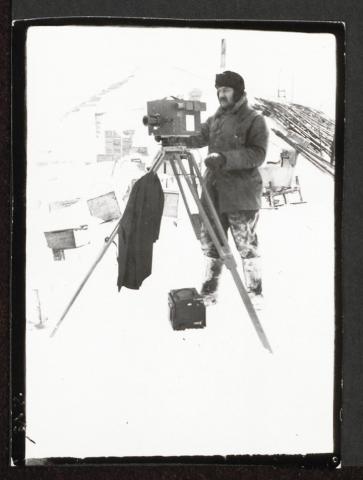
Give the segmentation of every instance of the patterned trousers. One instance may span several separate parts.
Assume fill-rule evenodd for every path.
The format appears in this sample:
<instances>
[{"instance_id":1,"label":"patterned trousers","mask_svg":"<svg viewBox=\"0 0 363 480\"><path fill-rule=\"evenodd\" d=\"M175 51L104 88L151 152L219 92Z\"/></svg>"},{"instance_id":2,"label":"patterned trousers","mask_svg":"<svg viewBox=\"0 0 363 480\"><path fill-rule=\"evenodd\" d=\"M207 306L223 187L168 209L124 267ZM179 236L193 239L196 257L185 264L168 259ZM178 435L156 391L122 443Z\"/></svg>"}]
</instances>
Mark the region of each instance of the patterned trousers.
<instances>
[{"instance_id":1,"label":"patterned trousers","mask_svg":"<svg viewBox=\"0 0 363 480\"><path fill-rule=\"evenodd\" d=\"M256 227L259 216L259 211L251 210L245 210L231 213L224 213L219 215L224 231L227 234L229 228L230 230L237 249L242 259L246 259L259 257L258 246L258 240L256 232ZM219 258L219 255L208 232L202 223L200 240L203 252L206 256L214 258ZM215 231L217 230L211 221Z\"/></svg>"}]
</instances>

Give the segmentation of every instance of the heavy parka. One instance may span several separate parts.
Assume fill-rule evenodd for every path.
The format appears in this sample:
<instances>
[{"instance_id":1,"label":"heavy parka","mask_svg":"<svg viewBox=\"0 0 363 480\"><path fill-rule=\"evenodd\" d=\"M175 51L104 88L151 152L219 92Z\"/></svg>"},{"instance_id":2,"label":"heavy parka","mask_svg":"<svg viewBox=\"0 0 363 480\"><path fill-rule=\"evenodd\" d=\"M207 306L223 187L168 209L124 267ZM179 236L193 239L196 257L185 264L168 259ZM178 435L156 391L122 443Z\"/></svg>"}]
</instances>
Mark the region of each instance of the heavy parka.
<instances>
[{"instance_id":1,"label":"heavy parka","mask_svg":"<svg viewBox=\"0 0 363 480\"><path fill-rule=\"evenodd\" d=\"M262 179L258 169L265 160L268 140L268 129L264 118L248 105L246 94L228 111L220 107L214 115L210 117L202 126L201 134L190 139L190 148L199 148L207 146L209 153L221 153L225 159L225 165L216 172L207 172L208 184L214 186L216 195L213 195L215 199L219 213L228 213L243 210L258 210L261 206L262 188Z\"/></svg>"}]
</instances>

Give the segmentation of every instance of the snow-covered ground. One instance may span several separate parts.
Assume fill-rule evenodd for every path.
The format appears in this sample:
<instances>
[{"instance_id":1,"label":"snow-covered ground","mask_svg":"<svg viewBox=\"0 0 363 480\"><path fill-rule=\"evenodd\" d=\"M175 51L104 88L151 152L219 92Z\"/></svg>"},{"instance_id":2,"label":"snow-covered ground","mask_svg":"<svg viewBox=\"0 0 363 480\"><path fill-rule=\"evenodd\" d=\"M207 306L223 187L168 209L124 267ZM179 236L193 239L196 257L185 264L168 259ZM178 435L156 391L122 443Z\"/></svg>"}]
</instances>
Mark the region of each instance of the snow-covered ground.
<instances>
[{"instance_id":1,"label":"snow-covered ground","mask_svg":"<svg viewBox=\"0 0 363 480\"><path fill-rule=\"evenodd\" d=\"M298 172L303 195L307 203L284 206L276 210L261 209L259 233L263 263L265 307L259 318L273 348L273 355L263 348L255 332L229 272L225 270L222 277L219 304L207 309L207 328L200 330L173 331L168 320L167 293L174 288L199 287L204 273L204 259L182 205L177 224L170 218L163 218L160 236L154 247L153 272L138 291L117 288L116 246L112 245L77 299L55 336L50 339L50 333L72 295L104 244L104 239L114 228L115 222L101 224L89 218L90 243L77 249L66 251L66 261L55 262L44 240L41 192L30 188L40 172L28 177L27 282L27 334L26 395L27 435L26 458L50 457L260 454L284 454L328 452L333 450L334 274L334 181L300 157L298 161ZM37 289L45 328L39 328L36 291Z\"/></svg>"}]
</instances>

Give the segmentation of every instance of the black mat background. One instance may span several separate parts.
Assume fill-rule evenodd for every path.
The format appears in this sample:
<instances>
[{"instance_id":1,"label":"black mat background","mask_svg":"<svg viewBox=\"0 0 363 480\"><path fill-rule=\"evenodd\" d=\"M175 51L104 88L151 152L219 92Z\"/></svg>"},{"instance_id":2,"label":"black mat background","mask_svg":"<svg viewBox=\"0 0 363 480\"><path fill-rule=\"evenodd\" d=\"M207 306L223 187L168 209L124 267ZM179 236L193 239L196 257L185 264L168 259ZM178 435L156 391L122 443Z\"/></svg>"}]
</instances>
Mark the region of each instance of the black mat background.
<instances>
[{"instance_id":1,"label":"black mat background","mask_svg":"<svg viewBox=\"0 0 363 480\"><path fill-rule=\"evenodd\" d=\"M0 237L0 364L2 368L0 379L0 453L2 478L71 479L75 478L114 479L118 478L143 479L235 479L239 478L254 479L263 478L267 479L344 478L363 479L363 469L350 467L363 464L363 322L361 318L362 297L363 251L362 245L363 229L362 212L363 196L363 110L362 106L363 70L363 2L348 0L344 2L338 0L254 1L178 1L82 0L76 1L54 0L14 0L12 5L13 17L17 19L68 16L107 16L200 19L340 21L346 22L347 63L346 68L346 122L344 172L344 188L342 243L343 302L344 322L343 372L344 378L342 436L341 452L344 467L340 470L330 471L320 469L300 469L295 467L188 465L179 466L169 465L156 466L142 465L105 466L89 467L84 466L18 467L8 468L9 446L9 398L10 366L9 322L10 220L10 43L11 8L9 1L0 0L0 43L1 47L0 64L1 107L0 114L0 216L1 220Z\"/></svg>"}]
</instances>

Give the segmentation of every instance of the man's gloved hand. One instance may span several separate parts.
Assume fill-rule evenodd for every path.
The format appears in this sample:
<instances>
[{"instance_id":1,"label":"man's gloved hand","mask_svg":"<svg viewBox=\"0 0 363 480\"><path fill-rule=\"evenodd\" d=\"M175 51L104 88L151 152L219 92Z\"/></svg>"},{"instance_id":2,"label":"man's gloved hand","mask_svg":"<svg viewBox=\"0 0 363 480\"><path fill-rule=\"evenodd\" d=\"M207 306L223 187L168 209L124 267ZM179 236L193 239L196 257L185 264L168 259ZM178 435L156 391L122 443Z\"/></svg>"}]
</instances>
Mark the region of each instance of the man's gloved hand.
<instances>
[{"instance_id":1,"label":"man's gloved hand","mask_svg":"<svg viewBox=\"0 0 363 480\"><path fill-rule=\"evenodd\" d=\"M225 165L226 161L225 157L222 154L218 153L211 153L205 158L204 162L206 166L213 170L216 170L221 168Z\"/></svg>"}]
</instances>

